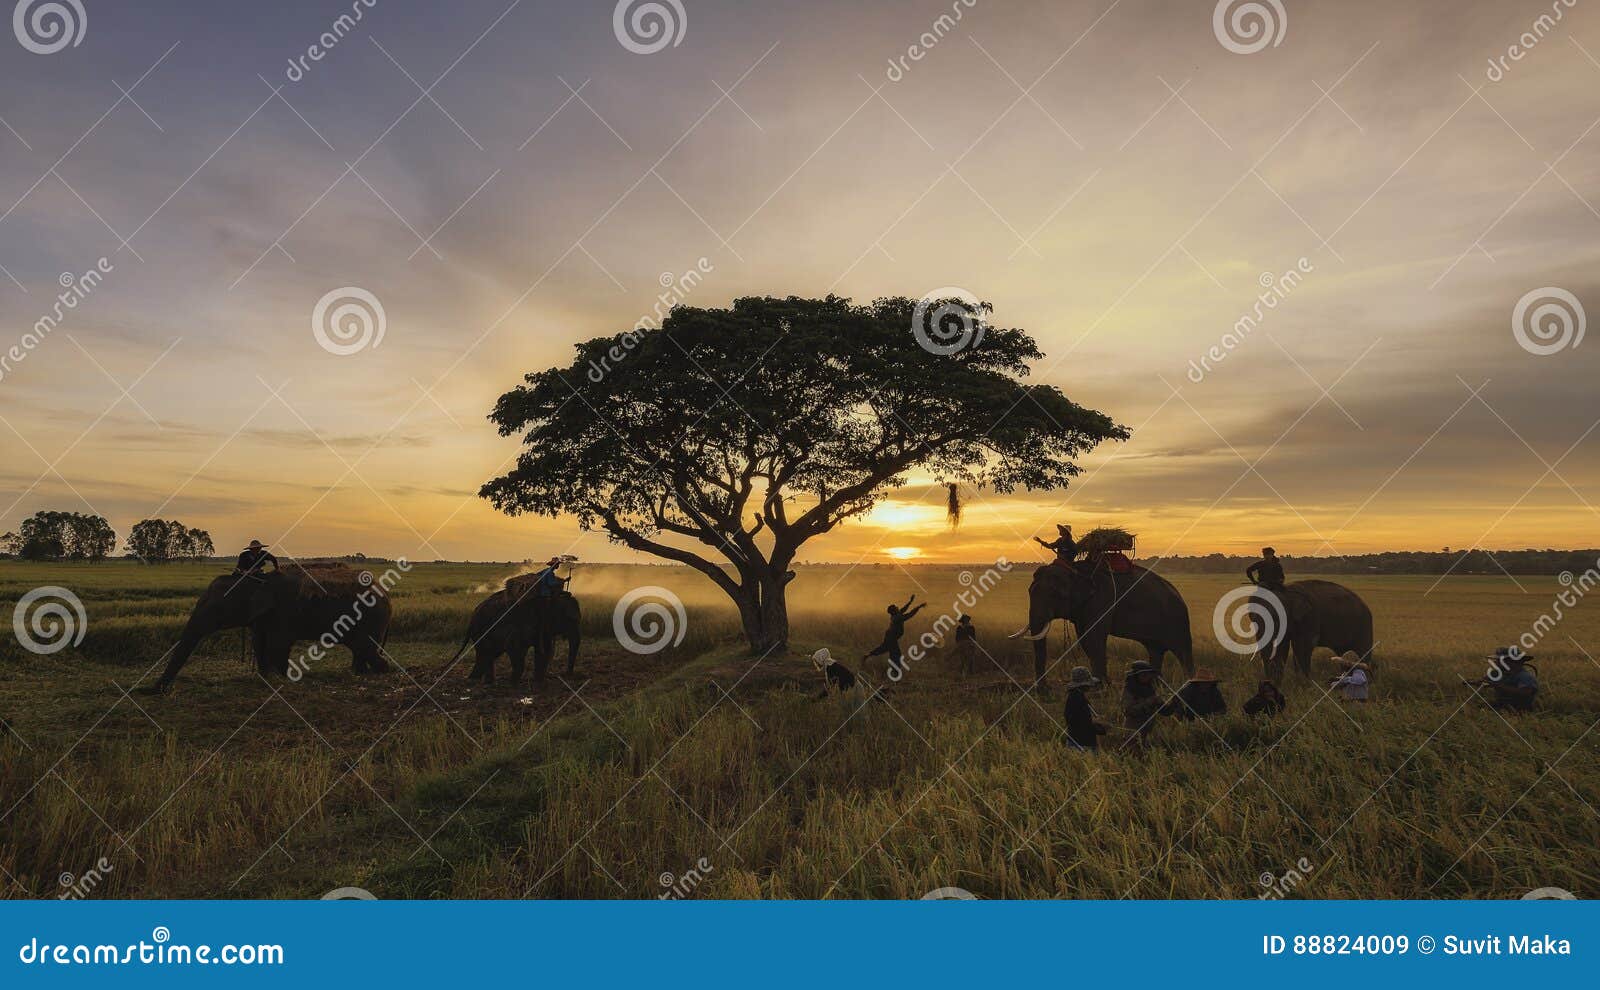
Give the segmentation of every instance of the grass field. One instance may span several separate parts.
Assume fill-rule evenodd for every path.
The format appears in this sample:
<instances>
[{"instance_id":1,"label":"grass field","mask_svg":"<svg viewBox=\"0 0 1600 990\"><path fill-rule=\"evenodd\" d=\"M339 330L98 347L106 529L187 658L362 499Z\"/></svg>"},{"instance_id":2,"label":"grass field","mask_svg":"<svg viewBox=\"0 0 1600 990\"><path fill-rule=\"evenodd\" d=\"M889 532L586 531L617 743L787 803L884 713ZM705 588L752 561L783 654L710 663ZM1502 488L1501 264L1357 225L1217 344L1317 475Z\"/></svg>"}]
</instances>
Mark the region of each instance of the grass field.
<instances>
[{"instance_id":1,"label":"grass field","mask_svg":"<svg viewBox=\"0 0 1600 990\"><path fill-rule=\"evenodd\" d=\"M583 565L572 588L585 606L586 640L575 677L553 677L546 689L468 686L465 664L446 669L474 604L510 572L505 565L417 565L397 588L389 652L405 670L374 679L350 674L344 650L296 683L262 681L241 659L237 633L209 639L167 697L140 694L216 565L36 565L0 562L1 619L24 593L46 584L69 588L86 604L87 631L80 645L40 657L5 636L0 664L0 889L9 897L318 897L337 887L362 887L381 897L913 897L954 885L983 897L1228 898L1259 896L1293 870L1291 897L1517 897L1538 886L1600 894L1600 734L1592 733L1600 698L1600 605L1581 602L1540 642L1541 710L1508 720L1483 707L1456 678L1481 676L1488 648L1513 641L1552 608L1557 579L1453 578L1348 578L1375 612L1380 666L1370 705L1343 706L1318 687L1332 667L1322 658L1315 683L1290 680L1288 716L1262 723L1234 713L1205 725L1162 724L1154 749L1141 755L1071 753L1061 743L1059 698L1041 702L1018 688L1032 666L1021 642L1003 638L1023 623L1030 566L1017 568L972 609L988 659L980 675L962 681L941 652L915 663L885 699L855 713L811 699L821 680L803 655L823 645L852 664L882 634L883 606L912 592L933 603L909 630L915 639L963 588L958 567L821 567L804 570L791 587L794 654L752 659L738 642L734 613L703 578L678 568ZM621 594L640 585L669 586L687 603L683 642L649 657L627 652L612 636L612 608ZM1255 670L1215 642L1211 609L1234 578L1181 574L1201 661L1218 669L1233 708L1254 690ZM1113 675L1142 650L1114 641ZM1096 696L1101 714L1115 718L1115 693Z\"/></svg>"}]
</instances>

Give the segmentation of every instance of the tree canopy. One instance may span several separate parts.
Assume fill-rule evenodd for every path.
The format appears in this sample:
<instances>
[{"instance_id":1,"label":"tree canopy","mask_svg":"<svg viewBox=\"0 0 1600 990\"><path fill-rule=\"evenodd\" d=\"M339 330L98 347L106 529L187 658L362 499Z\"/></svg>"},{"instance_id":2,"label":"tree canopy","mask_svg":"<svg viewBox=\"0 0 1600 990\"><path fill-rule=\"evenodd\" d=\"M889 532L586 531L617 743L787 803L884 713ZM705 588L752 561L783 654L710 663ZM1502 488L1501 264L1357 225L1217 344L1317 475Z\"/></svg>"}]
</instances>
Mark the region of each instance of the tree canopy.
<instances>
[{"instance_id":1,"label":"tree canopy","mask_svg":"<svg viewBox=\"0 0 1600 990\"><path fill-rule=\"evenodd\" d=\"M176 520L145 519L135 524L128 537L126 547L129 553L148 562L162 562L181 559L198 559L211 556L215 551L212 539L206 531L188 527Z\"/></svg>"},{"instance_id":2,"label":"tree canopy","mask_svg":"<svg viewBox=\"0 0 1600 990\"><path fill-rule=\"evenodd\" d=\"M1061 488L1080 472L1075 459L1105 440L1126 438L1129 432L1102 413L1077 405L1055 387L1021 382L1041 353L1026 330L989 326L986 303L966 312L969 347L929 347L928 302L888 297L862 306L832 295L825 299L742 298L727 309L676 307L658 329L637 329L580 343L572 364L526 375L524 384L501 396L490 417L503 435L522 434L526 446L511 471L484 484L480 494L506 513L572 514L584 529L603 529L618 543L699 569L739 603L752 644L764 648L787 639L782 589L799 546L870 508L916 469L943 481L1000 491Z\"/></svg>"},{"instance_id":3,"label":"tree canopy","mask_svg":"<svg viewBox=\"0 0 1600 990\"><path fill-rule=\"evenodd\" d=\"M110 555L115 550L116 534L105 517L71 512L46 510L37 512L23 521L17 532L9 532L0 537L0 548L28 560L100 560Z\"/></svg>"}]
</instances>

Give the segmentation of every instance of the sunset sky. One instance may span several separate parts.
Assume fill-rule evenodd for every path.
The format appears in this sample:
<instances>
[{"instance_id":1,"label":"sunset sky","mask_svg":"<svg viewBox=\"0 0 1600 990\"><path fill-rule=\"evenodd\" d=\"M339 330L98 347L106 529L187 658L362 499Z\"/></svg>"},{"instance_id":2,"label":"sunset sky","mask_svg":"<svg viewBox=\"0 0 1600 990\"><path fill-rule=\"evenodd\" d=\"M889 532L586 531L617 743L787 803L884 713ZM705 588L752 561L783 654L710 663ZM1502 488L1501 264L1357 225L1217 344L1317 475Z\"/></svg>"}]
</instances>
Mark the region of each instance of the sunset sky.
<instances>
[{"instance_id":1,"label":"sunset sky","mask_svg":"<svg viewBox=\"0 0 1600 990\"><path fill-rule=\"evenodd\" d=\"M1600 341L1524 347L1512 328L1519 301L1558 289L1600 315L1600 9L1582 2L1282 0L1278 44L1240 53L1219 39L1210 0L681 2L680 43L642 54L618 40L612 3L497 0L233 3L84 0L81 43L41 55L0 33L0 353L55 310L64 275L105 274L46 337L0 367L0 532L43 507L102 513L122 533L152 514L208 529L224 551L257 537L292 555L348 553L505 560L569 551L589 560L635 558L568 520L505 518L475 495L518 451L485 421L495 398L530 371L569 361L573 342L635 327L672 275L708 269L687 301L719 306L745 295L919 296L952 285L993 303L997 322L1030 330L1046 355L1033 375L1133 429L1133 440L1097 450L1070 491L971 494L964 525L948 529L939 491L920 477L871 515L807 546L803 559L844 561L1036 559L1031 535L1113 521L1139 532L1142 554L1244 552L1270 542L1289 554L1597 545ZM381 343L332 354L311 329L319 299L346 286L371 292L385 311ZM1221 343L1273 280L1296 269L1298 281L1233 348ZM352 7L363 15L319 60L290 66Z\"/></svg>"}]
</instances>

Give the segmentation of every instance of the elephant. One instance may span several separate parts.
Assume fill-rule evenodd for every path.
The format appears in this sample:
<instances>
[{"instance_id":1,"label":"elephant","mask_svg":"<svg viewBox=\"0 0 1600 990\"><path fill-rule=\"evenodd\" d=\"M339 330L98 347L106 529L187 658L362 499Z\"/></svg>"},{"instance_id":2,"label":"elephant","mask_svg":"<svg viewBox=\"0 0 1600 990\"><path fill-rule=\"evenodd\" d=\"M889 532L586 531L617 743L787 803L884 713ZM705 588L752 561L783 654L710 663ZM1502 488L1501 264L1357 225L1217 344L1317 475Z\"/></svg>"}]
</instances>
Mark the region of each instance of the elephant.
<instances>
[{"instance_id":1,"label":"elephant","mask_svg":"<svg viewBox=\"0 0 1600 990\"><path fill-rule=\"evenodd\" d=\"M1095 676L1103 680L1107 677L1107 638L1113 636L1137 641L1146 648L1150 660L1159 671L1168 650L1176 655L1188 674L1194 671L1192 639L1187 606L1177 589L1160 575L1133 564L1122 574L1103 568L1095 571L1089 564L1068 565L1052 563L1036 569L1029 591L1030 613L1027 627L1014 634L1033 642L1036 679L1042 682L1046 669L1046 635L1050 622L1058 618L1071 620Z\"/></svg>"},{"instance_id":2,"label":"elephant","mask_svg":"<svg viewBox=\"0 0 1600 990\"><path fill-rule=\"evenodd\" d=\"M381 655L393 612L385 588L373 583L371 572L354 570L341 564L310 567L296 565L250 578L236 573L216 578L198 599L154 691L167 692L201 640L214 632L234 628L249 628L259 673L290 676L289 655L296 640L317 640L326 648L340 644L352 650L352 669L358 673L383 673L390 668Z\"/></svg>"},{"instance_id":3,"label":"elephant","mask_svg":"<svg viewBox=\"0 0 1600 990\"><path fill-rule=\"evenodd\" d=\"M521 681L529 648L534 650L534 683L543 685L554 650L554 639L558 634L568 642L567 674L573 673L581 639L581 611L577 599L566 591L546 598L523 593L524 589L508 587L493 593L474 609L464 640L450 663L459 659L471 645L477 658L468 678L494 684L494 664L501 654L509 655L513 682Z\"/></svg>"},{"instance_id":4,"label":"elephant","mask_svg":"<svg viewBox=\"0 0 1600 990\"><path fill-rule=\"evenodd\" d=\"M1286 584L1276 609L1268 596L1274 593L1261 587L1251 599L1259 653L1263 639L1268 639L1265 663L1266 677L1276 680L1281 677L1292 649L1297 670L1304 676L1310 676L1312 652L1318 647L1326 647L1340 654L1354 650L1370 667L1375 667L1372 613L1356 592L1334 582L1312 579ZM1278 615L1286 619L1286 628L1277 630Z\"/></svg>"}]
</instances>

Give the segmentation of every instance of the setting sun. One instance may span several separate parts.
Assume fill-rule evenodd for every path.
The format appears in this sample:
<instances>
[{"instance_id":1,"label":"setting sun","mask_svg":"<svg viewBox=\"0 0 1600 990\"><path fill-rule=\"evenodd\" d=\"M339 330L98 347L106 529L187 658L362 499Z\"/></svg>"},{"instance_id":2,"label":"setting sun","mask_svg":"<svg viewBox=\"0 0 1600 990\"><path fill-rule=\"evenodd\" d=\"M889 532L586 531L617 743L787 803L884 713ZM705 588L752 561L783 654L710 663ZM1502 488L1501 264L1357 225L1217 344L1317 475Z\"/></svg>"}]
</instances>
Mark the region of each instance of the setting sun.
<instances>
[{"instance_id":1,"label":"setting sun","mask_svg":"<svg viewBox=\"0 0 1600 990\"><path fill-rule=\"evenodd\" d=\"M921 556L922 551L919 547L902 546L888 548L884 551L887 555L896 560L910 560Z\"/></svg>"}]
</instances>

